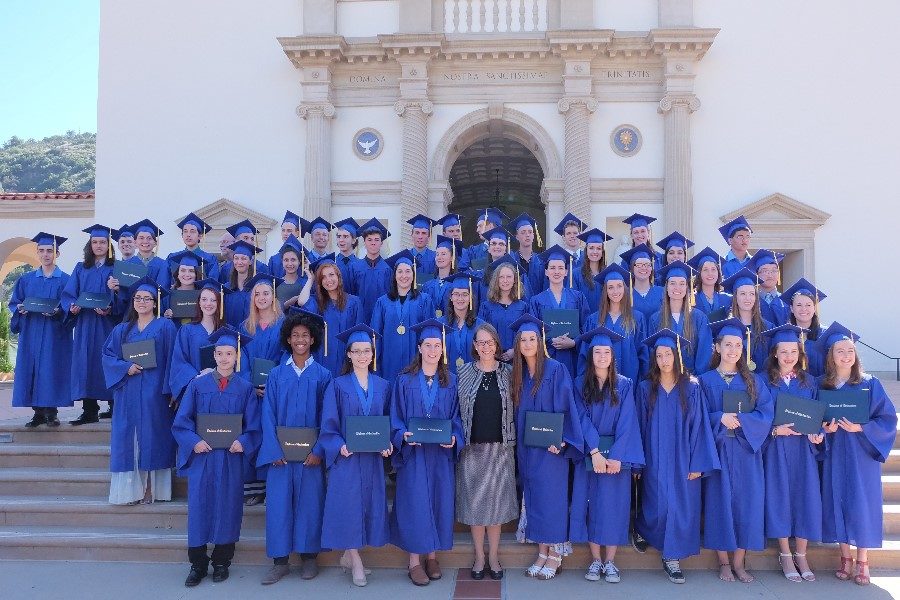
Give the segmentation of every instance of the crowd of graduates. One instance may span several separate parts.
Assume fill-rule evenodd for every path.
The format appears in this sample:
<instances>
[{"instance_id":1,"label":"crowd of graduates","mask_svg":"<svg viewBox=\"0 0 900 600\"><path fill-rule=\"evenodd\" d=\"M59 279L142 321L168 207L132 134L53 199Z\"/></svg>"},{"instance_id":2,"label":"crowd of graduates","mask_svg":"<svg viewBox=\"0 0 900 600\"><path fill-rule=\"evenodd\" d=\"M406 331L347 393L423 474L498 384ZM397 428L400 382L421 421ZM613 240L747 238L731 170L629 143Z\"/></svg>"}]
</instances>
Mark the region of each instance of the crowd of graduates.
<instances>
[{"instance_id":1,"label":"crowd of graduates","mask_svg":"<svg viewBox=\"0 0 900 600\"><path fill-rule=\"evenodd\" d=\"M708 247L690 256L693 242L675 231L653 245L650 216L628 217L633 247L619 257L606 257L607 234L568 213L555 229L561 242L545 250L534 219L526 213L512 219L492 207L478 214L479 243L464 246L459 215L410 218L411 246L384 258L381 247L391 234L380 221L306 219L288 211L282 220L280 251L264 262L249 220L229 227L218 257L199 248L211 228L192 212L178 224L185 248L164 258L156 254L161 229L147 219L118 229L94 224L71 276L55 265L65 238L42 232L34 237L40 266L19 278L11 296L12 330L20 336L12 405L34 409L27 427L59 427L57 408L83 403L73 427L112 418L110 503L131 504L171 500L172 468L188 478L188 586L198 585L213 565L213 581L224 581L238 541L244 506L265 502L267 555L274 561L261 583L273 584L289 573L288 556L299 553L302 578L316 577L318 552L343 549L341 564L359 586L368 582L358 549L392 543L409 553L409 577L417 586L442 577L436 552L451 549L455 520L471 525L475 548L472 577L503 577L498 555L500 524L518 518L518 540L537 543L537 557L525 575L552 580L574 543L588 543L594 559L584 577L618 583L617 546L658 550L670 581L685 582L679 560L709 549L717 551L722 581L753 581L744 557L777 538L783 575L793 582L816 580L805 554L809 541L840 544L838 579L869 583L867 549L882 545L881 470L896 437L897 412L878 379L862 371L852 330L836 322L823 327L818 309L826 295L804 278L779 291L781 254L761 248L751 254L752 226L742 216L719 229L729 248L724 257ZM800 434L791 423L775 424L782 394L817 400L822 390L864 391L868 397L868 419L827 419L815 433ZM389 442L371 452L348 450L347 418L357 416L389 416ZM225 447L212 447L197 422L209 415L241 415L239 430ZM543 448L528 441L531 413L563 415L559 440ZM310 428L319 433L303 460L287 460L283 429ZM449 422L450 441L417 444L410 423L424 418ZM140 341L152 346L153 364L140 364L124 351ZM176 315L176 291L195 291L189 316ZM731 392L744 392L749 408L727 409ZM120 280L132 265L144 267L134 282Z\"/></svg>"}]
</instances>

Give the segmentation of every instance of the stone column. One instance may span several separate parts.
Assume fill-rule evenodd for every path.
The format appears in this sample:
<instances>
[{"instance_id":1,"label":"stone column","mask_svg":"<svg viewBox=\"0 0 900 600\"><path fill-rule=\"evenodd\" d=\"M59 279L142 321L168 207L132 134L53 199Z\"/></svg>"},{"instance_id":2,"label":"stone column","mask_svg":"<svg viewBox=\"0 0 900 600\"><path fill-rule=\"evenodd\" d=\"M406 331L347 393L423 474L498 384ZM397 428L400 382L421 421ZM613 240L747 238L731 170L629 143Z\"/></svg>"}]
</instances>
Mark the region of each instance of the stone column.
<instances>
[{"instance_id":1,"label":"stone column","mask_svg":"<svg viewBox=\"0 0 900 600\"><path fill-rule=\"evenodd\" d=\"M303 217L309 219L319 216L330 220L331 197L330 150L331 141L330 128L330 120L335 116L335 106L329 102L313 102L300 105L297 110L298 115L306 120L305 153L305 175Z\"/></svg>"},{"instance_id":2,"label":"stone column","mask_svg":"<svg viewBox=\"0 0 900 600\"><path fill-rule=\"evenodd\" d=\"M658 110L664 116L665 138L664 209L664 223L668 231L677 230L689 238L693 238L693 210L690 115L701 107L698 98L692 94L677 95L667 94L660 101Z\"/></svg>"},{"instance_id":3,"label":"stone column","mask_svg":"<svg viewBox=\"0 0 900 600\"><path fill-rule=\"evenodd\" d=\"M558 111L564 115L565 124L564 137L565 148L564 165L564 193L566 210L585 220L589 220L591 212L590 151L590 134L589 129L590 115L597 109L597 100L588 96L581 97L565 97L558 101Z\"/></svg>"},{"instance_id":4,"label":"stone column","mask_svg":"<svg viewBox=\"0 0 900 600\"><path fill-rule=\"evenodd\" d=\"M403 142L401 195L403 223L417 214L428 214L427 136L427 117L434 111L432 102L422 99L415 100L400 100L395 103L394 110L403 120Z\"/></svg>"}]
</instances>

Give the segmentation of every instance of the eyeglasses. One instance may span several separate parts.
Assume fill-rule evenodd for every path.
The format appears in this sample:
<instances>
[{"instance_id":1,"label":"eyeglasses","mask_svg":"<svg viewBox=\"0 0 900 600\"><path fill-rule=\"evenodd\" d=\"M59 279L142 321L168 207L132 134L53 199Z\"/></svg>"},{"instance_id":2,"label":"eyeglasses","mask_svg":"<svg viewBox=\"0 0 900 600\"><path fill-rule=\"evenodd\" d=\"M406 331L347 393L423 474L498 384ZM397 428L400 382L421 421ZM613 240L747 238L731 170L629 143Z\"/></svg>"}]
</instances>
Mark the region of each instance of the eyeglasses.
<instances>
[{"instance_id":1,"label":"eyeglasses","mask_svg":"<svg viewBox=\"0 0 900 600\"><path fill-rule=\"evenodd\" d=\"M491 340L477 340L473 343L477 346L480 347L495 346L496 344L494 340L490 339Z\"/></svg>"},{"instance_id":2,"label":"eyeglasses","mask_svg":"<svg viewBox=\"0 0 900 600\"><path fill-rule=\"evenodd\" d=\"M153 302L154 300L155 299L151 296L135 296L132 300L136 303L144 303Z\"/></svg>"},{"instance_id":3,"label":"eyeglasses","mask_svg":"<svg viewBox=\"0 0 900 600\"><path fill-rule=\"evenodd\" d=\"M353 355L358 357L373 353L371 348L365 348L367 349L362 349L352 350L348 351Z\"/></svg>"}]
</instances>

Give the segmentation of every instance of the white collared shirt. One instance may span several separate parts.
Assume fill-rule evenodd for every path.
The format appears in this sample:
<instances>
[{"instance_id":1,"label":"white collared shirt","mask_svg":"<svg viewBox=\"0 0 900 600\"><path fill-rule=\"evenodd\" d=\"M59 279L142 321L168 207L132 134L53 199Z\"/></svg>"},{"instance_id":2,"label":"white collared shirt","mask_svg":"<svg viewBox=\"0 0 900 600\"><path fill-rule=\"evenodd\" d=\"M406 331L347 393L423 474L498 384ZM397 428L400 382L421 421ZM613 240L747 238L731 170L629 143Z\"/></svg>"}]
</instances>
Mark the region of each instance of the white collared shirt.
<instances>
[{"instance_id":1,"label":"white collared shirt","mask_svg":"<svg viewBox=\"0 0 900 600\"><path fill-rule=\"evenodd\" d=\"M298 377L300 377L303 373L315 360L311 354L302 367L298 367L294 361L292 356L288 357L286 364L291 366Z\"/></svg>"}]
</instances>

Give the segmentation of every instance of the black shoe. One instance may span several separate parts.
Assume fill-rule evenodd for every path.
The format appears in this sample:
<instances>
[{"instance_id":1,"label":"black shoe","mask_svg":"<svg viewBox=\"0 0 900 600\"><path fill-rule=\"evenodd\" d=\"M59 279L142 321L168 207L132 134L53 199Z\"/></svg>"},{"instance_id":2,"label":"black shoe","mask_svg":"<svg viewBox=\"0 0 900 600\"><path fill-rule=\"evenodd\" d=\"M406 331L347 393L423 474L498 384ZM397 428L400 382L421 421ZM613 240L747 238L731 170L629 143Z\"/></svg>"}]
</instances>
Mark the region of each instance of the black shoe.
<instances>
[{"instance_id":1,"label":"black shoe","mask_svg":"<svg viewBox=\"0 0 900 600\"><path fill-rule=\"evenodd\" d=\"M221 565L213 565L213 571L212 582L221 582L226 580L229 576L229 571L227 566Z\"/></svg>"},{"instance_id":2,"label":"black shoe","mask_svg":"<svg viewBox=\"0 0 900 600\"><path fill-rule=\"evenodd\" d=\"M35 428L43 424L48 423L44 415L35 413L31 420L26 423L25 426L27 428Z\"/></svg>"},{"instance_id":3,"label":"black shoe","mask_svg":"<svg viewBox=\"0 0 900 600\"><path fill-rule=\"evenodd\" d=\"M208 573L207 571L201 571L196 568L192 567L187 578L186 579L184 585L187 587L193 587L198 585L202 579L206 577Z\"/></svg>"},{"instance_id":4,"label":"black shoe","mask_svg":"<svg viewBox=\"0 0 900 600\"><path fill-rule=\"evenodd\" d=\"M669 579L672 583L681 584L685 583L685 578L680 566L680 562L677 560L668 560L663 558L662 561L663 567Z\"/></svg>"},{"instance_id":5,"label":"black shoe","mask_svg":"<svg viewBox=\"0 0 900 600\"><path fill-rule=\"evenodd\" d=\"M69 422L70 425L77 426L85 424L94 423L100 422L96 413L91 414L84 412L78 418Z\"/></svg>"},{"instance_id":6,"label":"black shoe","mask_svg":"<svg viewBox=\"0 0 900 600\"><path fill-rule=\"evenodd\" d=\"M60 426L60 422L58 418L55 416L54 416L46 418L46 423L48 427L55 428Z\"/></svg>"},{"instance_id":7,"label":"black shoe","mask_svg":"<svg viewBox=\"0 0 900 600\"><path fill-rule=\"evenodd\" d=\"M480 571L476 571L473 566L470 572L472 579L478 581L483 580L485 576L486 568L487 567L483 567Z\"/></svg>"},{"instance_id":8,"label":"black shoe","mask_svg":"<svg viewBox=\"0 0 900 600\"><path fill-rule=\"evenodd\" d=\"M492 569L489 569L490 578L493 580L498 581L503 579L504 573L503 569L501 568L502 569L496 571Z\"/></svg>"},{"instance_id":9,"label":"black shoe","mask_svg":"<svg viewBox=\"0 0 900 600\"><path fill-rule=\"evenodd\" d=\"M100 420L101 419L111 419L112 417L112 409L102 412L100 412L98 416Z\"/></svg>"},{"instance_id":10,"label":"black shoe","mask_svg":"<svg viewBox=\"0 0 900 600\"><path fill-rule=\"evenodd\" d=\"M636 531L632 533L632 546L637 552L642 554L646 552L650 544Z\"/></svg>"}]
</instances>

